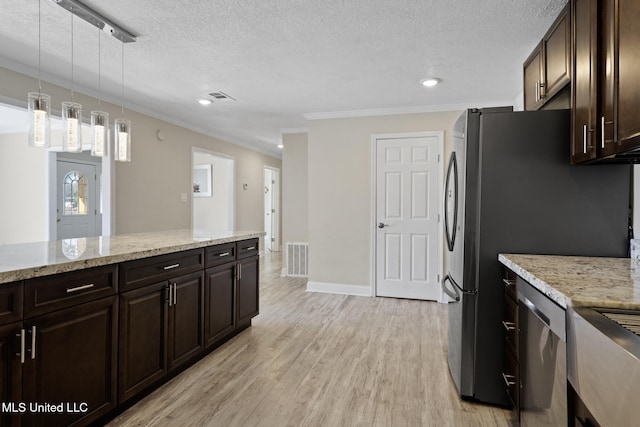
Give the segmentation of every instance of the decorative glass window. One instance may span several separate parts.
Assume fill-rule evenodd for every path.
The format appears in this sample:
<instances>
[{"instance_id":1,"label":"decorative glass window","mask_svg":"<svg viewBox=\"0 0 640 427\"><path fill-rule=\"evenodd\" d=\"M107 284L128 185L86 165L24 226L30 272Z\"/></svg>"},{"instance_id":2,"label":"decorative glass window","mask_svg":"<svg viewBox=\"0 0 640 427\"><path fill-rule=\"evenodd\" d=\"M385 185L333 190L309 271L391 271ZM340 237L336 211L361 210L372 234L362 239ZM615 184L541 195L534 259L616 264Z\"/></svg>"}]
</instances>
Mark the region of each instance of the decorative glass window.
<instances>
[{"instance_id":1,"label":"decorative glass window","mask_svg":"<svg viewBox=\"0 0 640 427\"><path fill-rule=\"evenodd\" d=\"M63 215L87 215L87 180L85 175L77 171L72 171L67 173L63 180Z\"/></svg>"}]
</instances>

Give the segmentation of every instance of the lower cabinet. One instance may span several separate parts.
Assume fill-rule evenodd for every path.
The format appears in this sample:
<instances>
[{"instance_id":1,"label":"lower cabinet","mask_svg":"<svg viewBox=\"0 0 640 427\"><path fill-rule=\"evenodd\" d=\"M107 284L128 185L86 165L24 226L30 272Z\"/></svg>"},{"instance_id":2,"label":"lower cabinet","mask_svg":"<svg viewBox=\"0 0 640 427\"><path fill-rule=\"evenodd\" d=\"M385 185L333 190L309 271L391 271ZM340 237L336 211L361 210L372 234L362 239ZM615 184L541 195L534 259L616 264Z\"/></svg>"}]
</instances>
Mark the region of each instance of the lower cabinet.
<instances>
[{"instance_id":1,"label":"lower cabinet","mask_svg":"<svg viewBox=\"0 0 640 427\"><path fill-rule=\"evenodd\" d=\"M20 342L22 327L22 322L18 322L0 327L0 402L17 405L22 399L22 364L19 356L15 356L20 352L21 347ZM0 413L0 426L20 426L20 416L17 411L13 413L8 408L4 408Z\"/></svg>"},{"instance_id":2,"label":"lower cabinet","mask_svg":"<svg viewBox=\"0 0 640 427\"><path fill-rule=\"evenodd\" d=\"M237 310L236 319L238 327L249 324L252 318L256 316L259 312L259 257L253 257L242 260L238 262L237 285Z\"/></svg>"},{"instance_id":3,"label":"lower cabinet","mask_svg":"<svg viewBox=\"0 0 640 427\"><path fill-rule=\"evenodd\" d=\"M120 294L119 398L121 403L135 396L164 377L168 372L191 360L202 352L204 348L202 320L203 316L203 272L196 272Z\"/></svg>"},{"instance_id":4,"label":"lower cabinet","mask_svg":"<svg viewBox=\"0 0 640 427\"><path fill-rule=\"evenodd\" d=\"M25 340L20 357L24 356L22 367L22 402L31 405L48 403L62 408L62 412L50 412L41 407L29 407L22 417L22 426L64 426L76 423L85 425L114 409L117 405L116 393L117 339L117 296L113 296L23 321Z\"/></svg>"},{"instance_id":5,"label":"lower cabinet","mask_svg":"<svg viewBox=\"0 0 640 427\"><path fill-rule=\"evenodd\" d=\"M235 330L236 326L236 313L235 304L236 296L235 285L237 268L235 261L224 265L206 269L206 276L205 301L205 344L208 349L213 346Z\"/></svg>"}]
</instances>

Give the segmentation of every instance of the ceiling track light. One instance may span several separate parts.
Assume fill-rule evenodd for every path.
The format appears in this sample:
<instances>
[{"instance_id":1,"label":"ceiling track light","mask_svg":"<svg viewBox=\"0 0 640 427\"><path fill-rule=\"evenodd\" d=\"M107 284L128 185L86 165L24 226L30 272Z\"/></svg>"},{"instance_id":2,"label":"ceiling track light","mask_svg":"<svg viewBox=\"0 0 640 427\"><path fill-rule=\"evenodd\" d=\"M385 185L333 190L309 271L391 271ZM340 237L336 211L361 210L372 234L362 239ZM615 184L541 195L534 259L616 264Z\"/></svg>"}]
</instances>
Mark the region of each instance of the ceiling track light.
<instances>
[{"instance_id":1,"label":"ceiling track light","mask_svg":"<svg viewBox=\"0 0 640 427\"><path fill-rule=\"evenodd\" d=\"M77 0L50 0L51 2L56 4L71 12L73 14L95 26L101 30L105 31L124 43L136 42L137 36L126 30L117 24Z\"/></svg>"}]
</instances>

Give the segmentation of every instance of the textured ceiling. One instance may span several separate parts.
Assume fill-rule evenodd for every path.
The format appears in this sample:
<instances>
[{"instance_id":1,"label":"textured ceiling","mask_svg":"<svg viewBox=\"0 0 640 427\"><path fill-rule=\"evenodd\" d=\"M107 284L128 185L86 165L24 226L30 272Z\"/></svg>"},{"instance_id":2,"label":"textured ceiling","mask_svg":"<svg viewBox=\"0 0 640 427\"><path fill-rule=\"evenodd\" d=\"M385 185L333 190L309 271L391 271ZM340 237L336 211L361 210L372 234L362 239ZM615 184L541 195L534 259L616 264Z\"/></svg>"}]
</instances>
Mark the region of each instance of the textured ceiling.
<instances>
[{"instance_id":1,"label":"textured ceiling","mask_svg":"<svg viewBox=\"0 0 640 427\"><path fill-rule=\"evenodd\" d=\"M251 1L225 0L83 0L85 4L138 36L138 42L125 45L125 106L213 135L277 155L282 130L307 126L306 117L323 117L322 113L350 112L368 110L424 111L512 102L521 92L522 63L565 4L567 0L273 0ZM38 60L38 0L1 0L0 11L0 65L36 76ZM71 14L50 0L41 0L42 78L69 85L71 70ZM77 18L74 22L74 77L76 89L96 95L98 82L98 29ZM102 98L121 103L121 43L104 33L101 39ZM205 108L197 103L197 99L213 91L223 91L238 101L217 101ZM442 78L442 84L430 90L418 85L427 75Z\"/></svg>"}]
</instances>

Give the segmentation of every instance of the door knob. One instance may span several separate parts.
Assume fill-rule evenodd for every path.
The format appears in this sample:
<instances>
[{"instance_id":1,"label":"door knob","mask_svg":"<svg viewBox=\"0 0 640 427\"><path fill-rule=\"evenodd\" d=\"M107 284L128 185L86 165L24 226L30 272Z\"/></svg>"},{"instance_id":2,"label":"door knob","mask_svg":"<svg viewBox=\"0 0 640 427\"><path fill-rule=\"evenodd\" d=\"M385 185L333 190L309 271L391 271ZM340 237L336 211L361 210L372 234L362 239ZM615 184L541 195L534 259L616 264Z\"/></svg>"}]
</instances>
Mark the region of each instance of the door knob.
<instances>
[{"instance_id":1,"label":"door knob","mask_svg":"<svg viewBox=\"0 0 640 427\"><path fill-rule=\"evenodd\" d=\"M382 229L383 228L386 226L388 226L388 225L381 222L378 224L378 228Z\"/></svg>"}]
</instances>

